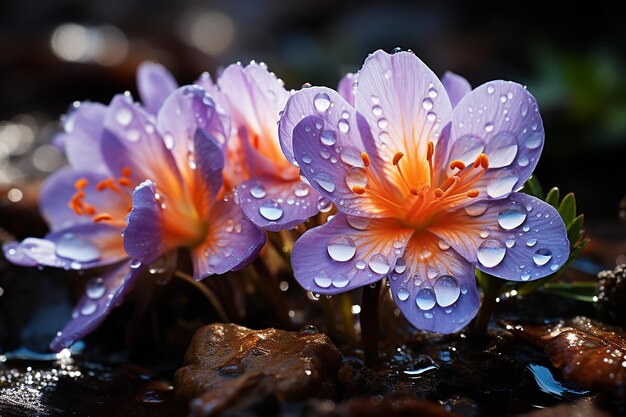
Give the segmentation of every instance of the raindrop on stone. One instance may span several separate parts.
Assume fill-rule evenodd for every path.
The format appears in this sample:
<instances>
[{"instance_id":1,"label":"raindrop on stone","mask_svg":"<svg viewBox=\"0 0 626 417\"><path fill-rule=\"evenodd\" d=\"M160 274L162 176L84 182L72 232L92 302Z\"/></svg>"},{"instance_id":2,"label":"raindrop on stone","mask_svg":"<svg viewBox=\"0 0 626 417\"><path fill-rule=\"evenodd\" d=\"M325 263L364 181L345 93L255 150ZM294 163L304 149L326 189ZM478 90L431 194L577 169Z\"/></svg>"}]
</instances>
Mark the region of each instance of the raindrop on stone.
<instances>
[{"instance_id":1,"label":"raindrop on stone","mask_svg":"<svg viewBox=\"0 0 626 417\"><path fill-rule=\"evenodd\" d=\"M314 99L314 105L316 109L320 112L325 112L329 108L331 103L328 94L322 92L317 94Z\"/></svg>"},{"instance_id":2,"label":"raindrop on stone","mask_svg":"<svg viewBox=\"0 0 626 417\"><path fill-rule=\"evenodd\" d=\"M479 247L477 253L477 257L479 262L484 266L488 268L494 267L498 265L504 258L506 254L506 247L499 241L495 239L490 239L483 242Z\"/></svg>"},{"instance_id":3,"label":"raindrop on stone","mask_svg":"<svg viewBox=\"0 0 626 417\"><path fill-rule=\"evenodd\" d=\"M536 250L534 256L533 254L533 259L534 263L538 266L542 266L548 263L552 258L552 252L548 249L543 247Z\"/></svg>"},{"instance_id":4,"label":"raindrop on stone","mask_svg":"<svg viewBox=\"0 0 626 417\"><path fill-rule=\"evenodd\" d=\"M280 204L273 200L265 200L259 208L259 212L261 216L268 220L273 221L277 220L281 218L283 214L283 210L280 206Z\"/></svg>"},{"instance_id":5,"label":"raindrop on stone","mask_svg":"<svg viewBox=\"0 0 626 417\"><path fill-rule=\"evenodd\" d=\"M436 298L437 303L442 307L446 307L451 305L457 301L460 295L460 287L459 283L455 277L451 275L444 275L438 278L434 285L434 290Z\"/></svg>"},{"instance_id":6,"label":"raindrop on stone","mask_svg":"<svg viewBox=\"0 0 626 417\"><path fill-rule=\"evenodd\" d=\"M352 259L356 252L356 247L354 242L351 237L344 235L339 235L334 237L328 242L327 249L328 253L331 257L333 259L340 262L344 262Z\"/></svg>"}]
</instances>

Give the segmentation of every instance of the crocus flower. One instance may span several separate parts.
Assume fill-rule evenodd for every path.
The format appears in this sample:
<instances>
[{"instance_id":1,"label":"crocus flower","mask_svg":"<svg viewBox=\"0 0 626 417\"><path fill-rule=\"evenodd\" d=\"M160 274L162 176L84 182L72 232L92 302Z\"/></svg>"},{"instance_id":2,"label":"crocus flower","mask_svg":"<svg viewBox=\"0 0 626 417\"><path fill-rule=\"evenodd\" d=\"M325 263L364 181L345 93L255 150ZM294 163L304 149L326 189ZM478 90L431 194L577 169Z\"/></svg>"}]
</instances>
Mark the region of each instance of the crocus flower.
<instances>
[{"instance_id":1,"label":"crocus flower","mask_svg":"<svg viewBox=\"0 0 626 417\"><path fill-rule=\"evenodd\" d=\"M146 79L140 78L139 86L146 108L133 103L129 95L117 95L108 106L94 103L82 103L67 119L62 141L70 166L55 173L43 184L40 199L42 213L50 225L51 232L44 239L30 238L3 247L9 261L26 266L37 265L78 269L106 266L104 273L90 281L69 322L51 343L51 348L58 351L95 329L115 306L120 304L138 277L145 272L171 273L176 263L176 250L181 247L188 248L192 256L195 278L199 280L207 276L241 268L257 255L265 240L265 234L242 216L241 211L230 195L224 195L222 172L229 129L211 97L199 86L185 86L172 91L161 91L160 86L171 90L172 83L164 85L158 74L165 74L159 67L152 66L140 74L153 74Z\"/></svg>"},{"instance_id":2,"label":"crocus flower","mask_svg":"<svg viewBox=\"0 0 626 417\"><path fill-rule=\"evenodd\" d=\"M329 222L306 232L293 247L292 264L296 278L304 288L315 293L334 294L369 284L388 277L393 299L406 318L419 329L443 333L458 331L477 313L479 302L474 273L474 267L498 277L515 281L535 280L553 273L568 259L569 244L563 222L554 208L534 197L517 192L532 173L543 147L544 131L536 100L521 86L513 82L491 81L471 91L466 81L452 74L444 76L445 86L423 62L410 52L390 54L378 50L369 56L358 74L353 106L332 89L317 87L302 89L290 98L280 122L281 141L287 158L298 166L315 189L335 203L339 211ZM336 159L324 158L329 153Z\"/></svg>"}]
</instances>

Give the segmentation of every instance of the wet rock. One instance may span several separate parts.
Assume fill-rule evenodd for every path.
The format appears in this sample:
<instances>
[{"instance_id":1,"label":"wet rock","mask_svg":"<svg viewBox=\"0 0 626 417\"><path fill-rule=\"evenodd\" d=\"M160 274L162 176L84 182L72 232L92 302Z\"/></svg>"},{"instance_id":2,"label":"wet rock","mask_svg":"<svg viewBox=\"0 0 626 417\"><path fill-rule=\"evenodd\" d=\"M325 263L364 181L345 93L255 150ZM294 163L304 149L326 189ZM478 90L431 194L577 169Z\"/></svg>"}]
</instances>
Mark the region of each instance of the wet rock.
<instances>
[{"instance_id":1,"label":"wet rock","mask_svg":"<svg viewBox=\"0 0 626 417\"><path fill-rule=\"evenodd\" d=\"M620 399L626 398L626 332L603 324L584 317L580 316L557 324L540 326L507 324L508 329L527 340L543 348L554 366L561 369L565 377L585 387L606 392Z\"/></svg>"},{"instance_id":2,"label":"wet rock","mask_svg":"<svg viewBox=\"0 0 626 417\"><path fill-rule=\"evenodd\" d=\"M546 408L521 415L520 417L611 417L612 414L602 409L589 400L584 400L571 404L563 404Z\"/></svg>"},{"instance_id":3,"label":"wet rock","mask_svg":"<svg viewBox=\"0 0 626 417\"><path fill-rule=\"evenodd\" d=\"M598 304L605 319L611 322L622 326L626 326L626 303L623 301L626 300L626 263L618 266L613 270L609 270L603 271L598 274L598 282L596 295L598 299Z\"/></svg>"},{"instance_id":4,"label":"wet rock","mask_svg":"<svg viewBox=\"0 0 626 417\"><path fill-rule=\"evenodd\" d=\"M341 360L341 353L325 335L312 328L306 328L299 332L289 332L275 329L253 330L233 324L214 324L198 329L185 356L185 366L176 371L176 396L184 400L194 399L191 403L192 415L211 415L227 409L245 410L259 404L276 400L295 401L310 397L325 397L333 394L336 376Z\"/></svg>"},{"instance_id":5,"label":"wet rock","mask_svg":"<svg viewBox=\"0 0 626 417\"><path fill-rule=\"evenodd\" d=\"M461 415L448 411L436 403L429 402L409 397L405 397L391 396L382 398L377 396L372 397L367 397L353 398L336 404L331 401L318 402L315 407L315 416L326 417L376 417L383 416L387 417L418 416L441 417L457 417Z\"/></svg>"}]
</instances>

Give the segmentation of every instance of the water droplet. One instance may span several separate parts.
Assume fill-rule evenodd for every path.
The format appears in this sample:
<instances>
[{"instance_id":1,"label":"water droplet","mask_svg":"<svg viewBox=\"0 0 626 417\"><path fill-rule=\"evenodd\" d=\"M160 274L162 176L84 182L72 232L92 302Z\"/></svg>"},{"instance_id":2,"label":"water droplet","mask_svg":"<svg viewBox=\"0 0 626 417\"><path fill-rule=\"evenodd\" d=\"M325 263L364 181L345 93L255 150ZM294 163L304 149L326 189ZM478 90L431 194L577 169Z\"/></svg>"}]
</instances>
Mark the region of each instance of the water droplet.
<instances>
[{"instance_id":1,"label":"water droplet","mask_svg":"<svg viewBox=\"0 0 626 417\"><path fill-rule=\"evenodd\" d=\"M301 158L304 163L306 164L310 164L312 161L312 156L307 153L303 153Z\"/></svg>"},{"instance_id":2,"label":"water droplet","mask_svg":"<svg viewBox=\"0 0 626 417\"><path fill-rule=\"evenodd\" d=\"M255 198L258 199L263 198L266 196L266 192L264 186L261 184L257 184L252 185L254 186L250 189L250 195Z\"/></svg>"},{"instance_id":3,"label":"water droplet","mask_svg":"<svg viewBox=\"0 0 626 417\"><path fill-rule=\"evenodd\" d=\"M550 270L552 271L556 271L560 266L559 264L553 264L550 266Z\"/></svg>"},{"instance_id":4,"label":"water droplet","mask_svg":"<svg viewBox=\"0 0 626 417\"><path fill-rule=\"evenodd\" d=\"M424 109L428 111L432 109L434 105L434 104L431 98L426 98L422 101L422 105Z\"/></svg>"},{"instance_id":5,"label":"water droplet","mask_svg":"<svg viewBox=\"0 0 626 417\"><path fill-rule=\"evenodd\" d=\"M503 93L500 97L500 102L502 103L506 103L507 99L507 96L504 94Z\"/></svg>"},{"instance_id":6,"label":"water droplet","mask_svg":"<svg viewBox=\"0 0 626 417\"><path fill-rule=\"evenodd\" d=\"M435 98L438 96L438 93L436 89L434 88L430 88L428 92L428 95L429 97L434 99Z\"/></svg>"},{"instance_id":7,"label":"water droplet","mask_svg":"<svg viewBox=\"0 0 626 417\"><path fill-rule=\"evenodd\" d=\"M380 118L377 123L378 127L381 129L385 129L388 127L388 123L387 119L383 118Z\"/></svg>"},{"instance_id":8,"label":"water droplet","mask_svg":"<svg viewBox=\"0 0 626 417\"><path fill-rule=\"evenodd\" d=\"M350 128L349 124L345 119L341 119L338 123L338 127L341 132L344 133L348 133L348 132Z\"/></svg>"},{"instance_id":9,"label":"water droplet","mask_svg":"<svg viewBox=\"0 0 626 417\"><path fill-rule=\"evenodd\" d=\"M501 227L506 230L511 230L516 228L522 224L526 220L527 214L519 205L515 203L511 203L506 206L503 210L499 212L498 218L498 222Z\"/></svg>"},{"instance_id":10,"label":"water droplet","mask_svg":"<svg viewBox=\"0 0 626 417\"><path fill-rule=\"evenodd\" d=\"M354 242L352 238L348 236L344 235L339 235L334 237L328 242L327 249L328 253L331 257L333 259L337 261L344 262L350 260L355 255L356 251L356 247Z\"/></svg>"},{"instance_id":11,"label":"water droplet","mask_svg":"<svg viewBox=\"0 0 626 417\"><path fill-rule=\"evenodd\" d=\"M480 232L480 236L481 238L485 238L489 237L490 233L490 230L487 228L483 228Z\"/></svg>"},{"instance_id":12,"label":"water droplet","mask_svg":"<svg viewBox=\"0 0 626 417\"><path fill-rule=\"evenodd\" d=\"M364 188L367 184L366 172L361 168L355 167L347 171L345 175L345 181L348 187L351 189L356 186Z\"/></svg>"},{"instance_id":13,"label":"water droplet","mask_svg":"<svg viewBox=\"0 0 626 417\"><path fill-rule=\"evenodd\" d=\"M418 307L423 310L430 310L435 306L436 302L436 298L435 294L433 290L428 288L424 288L419 291L416 296L415 302Z\"/></svg>"},{"instance_id":14,"label":"water droplet","mask_svg":"<svg viewBox=\"0 0 626 417\"><path fill-rule=\"evenodd\" d=\"M523 281L528 281L531 275L527 270L520 275L520 279Z\"/></svg>"},{"instance_id":15,"label":"water droplet","mask_svg":"<svg viewBox=\"0 0 626 417\"><path fill-rule=\"evenodd\" d=\"M434 285L434 290L436 298L437 303L442 307L447 307L451 305L457 301L460 295L460 288L459 284L457 280L454 276L450 275L443 275L439 278L438 278Z\"/></svg>"},{"instance_id":16,"label":"water droplet","mask_svg":"<svg viewBox=\"0 0 626 417\"><path fill-rule=\"evenodd\" d=\"M450 160L459 160L468 166L473 163L478 155L483 152L485 145L481 138L471 135L464 135L453 143L450 153Z\"/></svg>"},{"instance_id":17,"label":"water droplet","mask_svg":"<svg viewBox=\"0 0 626 417\"><path fill-rule=\"evenodd\" d=\"M135 269L139 268L142 264L140 260L139 259L135 259L131 262L130 267L134 269Z\"/></svg>"},{"instance_id":18,"label":"water droplet","mask_svg":"<svg viewBox=\"0 0 626 417\"><path fill-rule=\"evenodd\" d=\"M273 200L265 200L259 208L259 212L264 218L268 220L273 221L277 220L282 217L283 211L279 203Z\"/></svg>"},{"instance_id":19,"label":"water droplet","mask_svg":"<svg viewBox=\"0 0 626 417\"><path fill-rule=\"evenodd\" d=\"M173 149L174 145L174 136L168 133L164 135L163 136L163 140L166 147L169 150Z\"/></svg>"},{"instance_id":20,"label":"water droplet","mask_svg":"<svg viewBox=\"0 0 626 417\"><path fill-rule=\"evenodd\" d=\"M130 142L135 142L139 141L140 137L140 134L138 130L134 129L129 129L126 135L126 139Z\"/></svg>"},{"instance_id":21,"label":"water droplet","mask_svg":"<svg viewBox=\"0 0 626 417\"><path fill-rule=\"evenodd\" d=\"M426 116L428 121L433 122L435 121L437 117L436 113L432 112L428 112Z\"/></svg>"},{"instance_id":22,"label":"water droplet","mask_svg":"<svg viewBox=\"0 0 626 417\"><path fill-rule=\"evenodd\" d=\"M316 95L314 99L314 105L316 109L320 112L324 112L327 111L331 104L329 95L328 94L321 92Z\"/></svg>"},{"instance_id":23,"label":"water droplet","mask_svg":"<svg viewBox=\"0 0 626 417\"><path fill-rule=\"evenodd\" d=\"M519 178L515 176L511 176L509 177L505 177L495 178L490 181L487 186L487 194L493 198L497 198L502 197L510 193L513 189Z\"/></svg>"},{"instance_id":24,"label":"water droplet","mask_svg":"<svg viewBox=\"0 0 626 417\"><path fill-rule=\"evenodd\" d=\"M541 133L536 133L532 135L526 140L525 145L527 148L532 150L540 147L543 141L543 134Z\"/></svg>"},{"instance_id":25,"label":"water droplet","mask_svg":"<svg viewBox=\"0 0 626 417\"><path fill-rule=\"evenodd\" d=\"M347 286L349 284L350 280L346 275L342 274L337 274L339 275L334 276L332 280L332 285L337 288L343 288Z\"/></svg>"},{"instance_id":26,"label":"water droplet","mask_svg":"<svg viewBox=\"0 0 626 417\"><path fill-rule=\"evenodd\" d=\"M296 197L301 197L299 198L305 197L310 193L309 188L310 187L305 184L301 183L295 187L294 193Z\"/></svg>"},{"instance_id":27,"label":"water droplet","mask_svg":"<svg viewBox=\"0 0 626 417\"><path fill-rule=\"evenodd\" d=\"M487 133L492 132L494 129L494 124L490 122L486 123L484 128ZM489 145L489 144L490 143L486 144ZM491 163L491 160L490 161Z\"/></svg>"},{"instance_id":28,"label":"water droplet","mask_svg":"<svg viewBox=\"0 0 626 417\"><path fill-rule=\"evenodd\" d=\"M489 168L499 168L508 166L514 161L518 152L518 148L516 136L510 132L503 131L495 134L486 145L485 149L485 153L489 159Z\"/></svg>"},{"instance_id":29,"label":"water droplet","mask_svg":"<svg viewBox=\"0 0 626 417\"><path fill-rule=\"evenodd\" d=\"M370 219L365 217L347 216L346 218L349 225L353 228L357 230L367 230L368 227L370 222Z\"/></svg>"},{"instance_id":30,"label":"water droplet","mask_svg":"<svg viewBox=\"0 0 626 417\"><path fill-rule=\"evenodd\" d=\"M450 246L445 240L441 239L440 239L438 243L439 248L444 251L450 248Z\"/></svg>"},{"instance_id":31,"label":"water droplet","mask_svg":"<svg viewBox=\"0 0 626 417\"><path fill-rule=\"evenodd\" d=\"M103 278L97 277L90 280L87 284L85 288L85 292L88 297L92 299L98 299L104 295L106 289L105 287Z\"/></svg>"},{"instance_id":32,"label":"water droplet","mask_svg":"<svg viewBox=\"0 0 626 417\"><path fill-rule=\"evenodd\" d=\"M515 244L515 238L512 236L511 236L506 239L505 244L507 248L512 248Z\"/></svg>"},{"instance_id":33,"label":"water droplet","mask_svg":"<svg viewBox=\"0 0 626 417\"><path fill-rule=\"evenodd\" d=\"M396 295L397 295L397 298L401 301L406 301L408 298L410 294L409 293L405 288L399 288Z\"/></svg>"},{"instance_id":34,"label":"water droplet","mask_svg":"<svg viewBox=\"0 0 626 417\"><path fill-rule=\"evenodd\" d=\"M356 167L365 168L363 161L361 157L361 151L354 147L347 147L342 150L340 156L343 162L352 166Z\"/></svg>"},{"instance_id":35,"label":"water droplet","mask_svg":"<svg viewBox=\"0 0 626 417\"><path fill-rule=\"evenodd\" d=\"M332 284L332 280L330 276L326 271L323 270L318 272L314 278L314 281L317 286L323 288L328 288Z\"/></svg>"},{"instance_id":36,"label":"water droplet","mask_svg":"<svg viewBox=\"0 0 626 417\"><path fill-rule=\"evenodd\" d=\"M527 238L526 244L528 247L532 247L533 246L537 243L537 239L535 238L529 238L528 240Z\"/></svg>"},{"instance_id":37,"label":"water droplet","mask_svg":"<svg viewBox=\"0 0 626 417\"><path fill-rule=\"evenodd\" d=\"M368 263L369 266L372 271L377 274L387 274L390 269L389 261L385 255L379 254L374 254L370 259Z\"/></svg>"},{"instance_id":38,"label":"water droplet","mask_svg":"<svg viewBox=\"0 0 626 417\"><path fill-rule=\"evenodd\" d=\"M372 107L372 112L374 116L381 116L383 112L381 107L377 105Z\"/></svg>"},{"instance_id":39,"label":"water droplet","mask_svg":"<svg viewBox=\"0 0 626 417\"><path fill-rule=\"evenodd\" d=\"M487 88L487 92L490 94L493 94L495 90L494 86L493 85L489 85Z\"/></svg>"},{"instance_id":40,"label":"water droplet","mask_svg":"<svg viewBox=\"0 0 626 417\"><path fill-rule=\"evenodd\" d=\"M494 267L498 265L504 258L506 254L506 247L499 241L495 239L490 239L483 242L479 247L477 253L477 257L479 262L484 266L488 268Z\"/></svg>"},{"instance_id":41,"label":"water droplet","mask_svg":"<svg viewBox=\"0 0 626 417\"><path fill-rule=\"evenodd\" d=\"M429 266L427 269L427 276L429 279L433 279L438 275L438 271L434 268Z\"/></svg>"},{"instance_id":42,"label":"water droplet","mask_svg":"<svg viewBox=\"0 0 626 417\"><path fill-rule=\"evenodd\" d=\"M318 200L317 207L320 212L324 213L329 212L332 208L332 202L324 197L320 197Z\"/></svg>"},{"instance_id":43,"label":"water droplet","mask_svg":"<svg viewBox=\"0 0 626 417\"><path fill-rule=\"evenodd\" d=\"M330 152L326 149L324 147L321 151L320 149L320 156L324 159L329 159L331 156Z\"/></svg>"},{"instance_id":44,"label":"water droplet","mask_svg":"<svg viewBox=\"0 0 626 417\"><path fill-rule=\"evenodd\" d=\"M538 266L542 266L548 263L552 258L552 252L548 249L543 247L536 250L534 256L533 254L533 259L534 263Z\"/></svg>"},{"instance_id":45,"label":"water droplet","mask_svg":"<svg viewBox=\"0 0 626 417\"><path fill-rule=\"evenodd\" d=\"M126 108L122 108L117 111L117 112L115 116L118 123L123 126L128 126L132 120L133 116L130 110Z\"/></svg>"},{"instance_id":46,"label":"water droplet","mask_svg":"<svg viewBox=\"0 0 626 417\"><path fill-rule=\"evenodd\" d=\"M526 117L527 114L529 109L528 107L528 103L525 101L523 102L522 103L520 107L521 113L521 115L524 117Z\"/></svg>"},{"instance_id":47,"label":"water droplet","mask_svg":"<svg viewBox=\"0 0 626 417\"><path fill-rule=\"evenodd\" d=\"M321 133L320 137L321 143L327 146L331 146L335 144L336 142L336 134L334 131L330 130L326 130Z\"/></svg>"},{"instance_id":48,"label":"water droplet","mask_svg":"<svg viewBox=\"0 0 626 417\"><path fill-rule=\"evenodd\" d=\"M464 207L466 214L472 217L476 217L482 215L486 210L488 206L488 202L479 202L468 206Z\"/></svg>"},{"instance_id":49,"label":"water droplet","mask_svg":"<svg viewBox=\"0 0 626 417\"><path fill-rule=\"evenodd\" d=\"M80 312L83 316L88 316L92 314L96 311L97 307L97 303L90 299L85 301L81 307Z\"/></svg>"},{"instance_id":50,"label":"water droplet","mask_svg":"<svg viewBox=\"0 0 626 417\"><path fill-rule=\"evenodd\" d=\"M316 175L315 180L321 188L330 193L332 193L335 189L335 184L332 179L328 174L321 172Z\"/></svg>"},{"instance_id":51,"label":"water droplet","mask_svg":"<svg viewBox=\"0 0 626 417\"><path fill-rule=\"evenodd\" d=\"M395 269L394 267L395 272L399 274L403 273L406 269L407 265L406 266L406 262L403 258L399 257L401 258L397 258L395 264Z\"/></svg>"},{"instance_id":52,"label":"water droplet","mask_svg":"<svg viewBox=\"0 0 626 417\"><path fill-rule=\"evenodd\" d=\"M375 104L380 104L380 98L378 96L374 95L372 95L371 98L372 103Z\"/></svg>"},{"instance_id":53,"label":"water droplet","mask_svg":"<svg viewBox=\"0 0 626 417\"><path fill-rule=\"evenodd\" d=\"M461 294L466 294L468 291L468 289L466 285L464 284L460 286L460 290Z\"/></svg>"},{"instance_id":54,"label":"water droplet","mask_svg":"<svg viewBox=\"0 0 626 417\"><path fill-rule=\"evenodd\" d=\"M355 265L357 269L362 270L367 266L367 263L362 259L360 259L356 261Z\"/></svg>"},{"instance_id":55,"label":"water droplet","mask_svg":"<svg viewBox=\"0 0 626 417\"><path fill-rule=\"evenodd\" d=\"M71 259L80 262L88 262L96 260L100 257L100 253L97 247L87 240L76 236L71 233L65 233L56 244L55 251L56 255L65 258Z\"/></svg>"}]
</instances>

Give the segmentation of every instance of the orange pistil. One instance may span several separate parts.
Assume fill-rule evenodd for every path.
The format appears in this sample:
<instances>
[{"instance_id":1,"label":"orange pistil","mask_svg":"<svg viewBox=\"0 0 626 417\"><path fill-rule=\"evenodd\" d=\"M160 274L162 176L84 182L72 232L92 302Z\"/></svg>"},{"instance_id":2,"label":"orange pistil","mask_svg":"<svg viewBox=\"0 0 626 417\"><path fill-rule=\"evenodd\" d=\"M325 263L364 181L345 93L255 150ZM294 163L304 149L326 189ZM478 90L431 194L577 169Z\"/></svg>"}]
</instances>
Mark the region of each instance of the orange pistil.
<instances>
[{"instance_id":1,"label":"orange pistil","mask_svg":"<svg viewBox=\"0 0 626 417\"><path fill-rule=\"evenodd\" d=\"M450 163L450 169L452 170L457 169L460 171L464 170L466 166L465 165L462 161L458 160L455 160Z\"/></svg>"},{"instance_id":2,"label":"orange pistil","mask_svg":"<svg viewBox=\"0 0 626 417\"><path fill-rule=\"evenodd\" d=\"M467 197L472 198L476 198L480 194L479 190L474 189L470 189L472 190L467 191Z\"/></svg>"},{"instance_id":3,"label":"orange pistil","mask_svg":"<svg viewBox=\"0 0 626 417\"><path fill-rule=\"evenodd\" d=\"M365 152L362 152L361 154L361 158L365 167L369 167L371 162L369 155Z\"/></svg>"}]
</instances>

